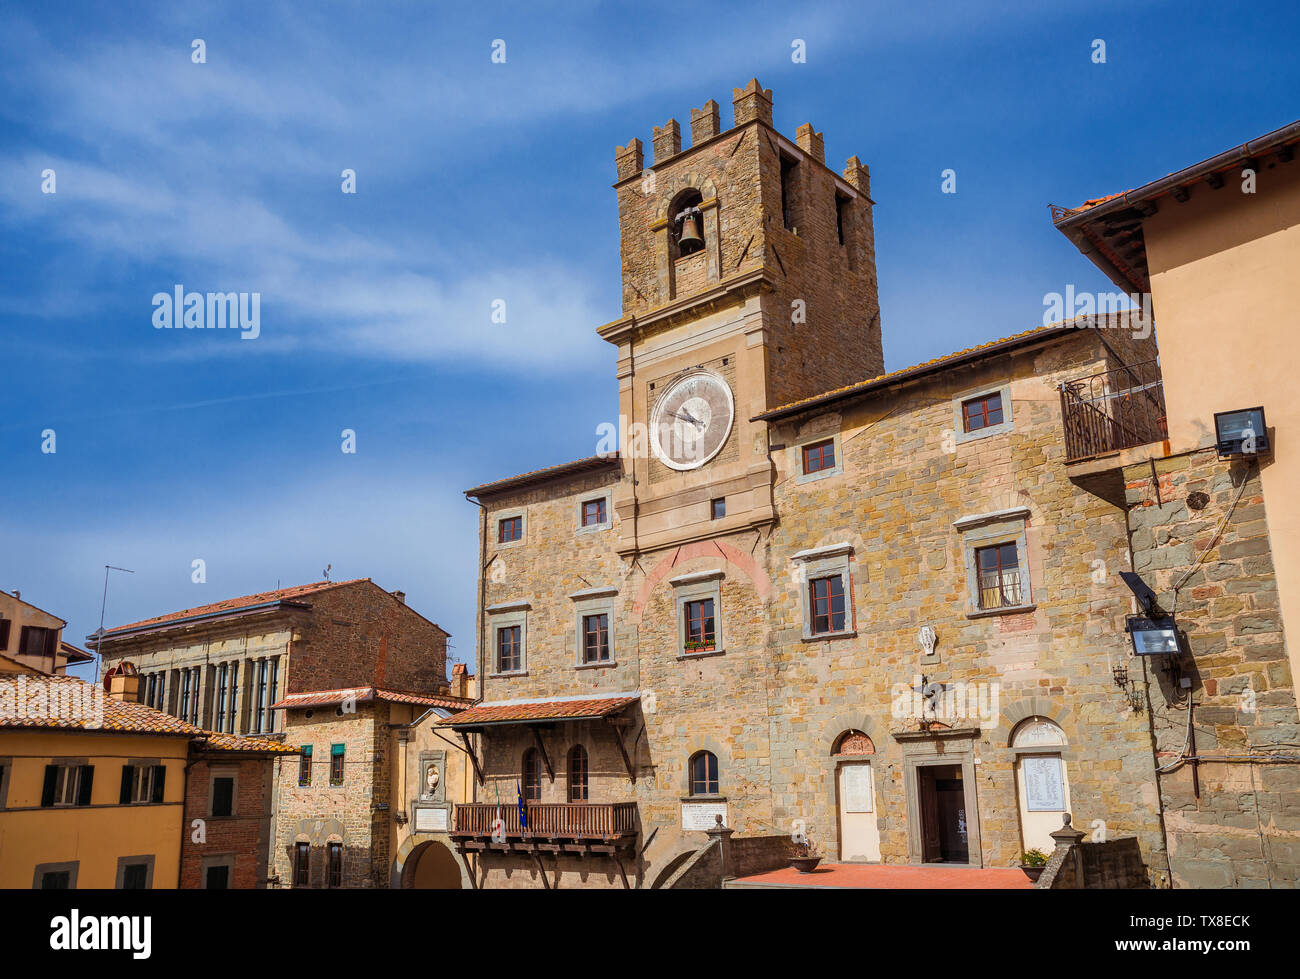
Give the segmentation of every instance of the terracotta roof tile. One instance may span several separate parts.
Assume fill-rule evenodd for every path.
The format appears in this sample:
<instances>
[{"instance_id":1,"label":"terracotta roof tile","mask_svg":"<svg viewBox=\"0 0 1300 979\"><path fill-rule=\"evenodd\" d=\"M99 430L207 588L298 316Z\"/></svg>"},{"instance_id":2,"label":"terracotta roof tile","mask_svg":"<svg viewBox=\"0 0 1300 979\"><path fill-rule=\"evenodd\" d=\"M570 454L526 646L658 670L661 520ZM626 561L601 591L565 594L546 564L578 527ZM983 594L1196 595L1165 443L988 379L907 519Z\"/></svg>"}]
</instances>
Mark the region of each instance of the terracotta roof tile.
<instances>
[{"instance_id":1,"label":"terracotta roof tile","mask_svg":"<svg viewBox=\"0 0 1300 979\"><path fill-rule=\"evenodd\" d=\"M621 696L617 697L574 700L523 702L506 704L480 704L439 722L439 724L460 726L478 724L578 718L597 718L610 715L638 701L640 696Z\"/></svg>"},{"instance_id":2,"label":"terracotta roof tile","mask_svg":"<svg viewBox=\"0 0 1300 979\"><path fill-rule=\"evenodd\" d=\"M452 696L394 691L366 686L360 687L290 693L273 705L272 709L298 709L336 705L350 698L359 703L368 702L375 699L391 702L405 703L459 710L473 704L472 700Z\"/></svg>"},{"instance_id":3,"label":"terracotta roof tile","mask_svg":"<svg viewBox=\"0 0 1300 979\"><path fill-rule=\"evenodd\" d=\"M199 736L205 733L202 729L162 712L138 703L119 701L107 695L102 688L73 676L0 675L0 728L38 728L188 736Z\"/></svg>"},{"instance_id":4,"label":"terracotta roof tile","mask_svg":"<svg viewBox=\"0 0 1300 979\"><path fill-rule=\"evenodd\" d=\"M205 736L196 746L198 750L287 754L300 754L300 748L273 739L250 736L239 736L205 731Z\"/></svg>"},{"instance_id":5,"label":"terracotta roof tile","mask_svg":"<svg viewBox=\"0 0 1300 979\"><path fill-rule=\"evenodd\" d=\"M597 455L504 478L480 485L464 491L466 496L474 497L563 476L618 463L620 458L618 452L607 455Z\"/></svg>"},{"instance_id":6,"label":"terracotta roof tile","mask_svg":"<svg viewBox=\"0 0 1300 979\"><path fill-rule=\"evenodd\" d=\"M291 600L336 587L369 581L368 577L337 582L324 581L238 597L207 605L187 609L107 629L104 636L110 640L115 634L164 624L189 618L226 612L235 612L273 602Z\"/></svg>"}]
</instances>

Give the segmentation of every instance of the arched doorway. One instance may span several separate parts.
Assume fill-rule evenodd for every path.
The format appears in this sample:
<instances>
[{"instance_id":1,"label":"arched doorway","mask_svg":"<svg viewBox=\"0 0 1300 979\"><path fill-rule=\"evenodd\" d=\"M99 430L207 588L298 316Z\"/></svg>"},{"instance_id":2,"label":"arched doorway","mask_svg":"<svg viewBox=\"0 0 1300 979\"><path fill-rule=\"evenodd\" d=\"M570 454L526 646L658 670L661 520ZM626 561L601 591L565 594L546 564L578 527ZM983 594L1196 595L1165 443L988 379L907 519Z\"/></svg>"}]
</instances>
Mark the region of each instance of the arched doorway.
<instances>
[{"instance_id":1,"label":"arched doorway","mask_svg":"<svg viewBox=\"0 0 1300 979\"><path fill-rule=\"evenodd\" d=\"M462 868L450 849L443 844L427 840L415 847L406 858L401 871L401 887L405 889L462 889Z\"/></svg>"},{"instance_id":2,"label":"arched doorway","mask_svg":"<svg viewBox=\"0 0 1300 979\"><path fill-rule=\"evenodd\" d=\"M851 729L839 735L832 748L832 757L836 763L836 777L839 832L839 859L844 862L880 862L880 843L875 802L873 762L875 748L871 738L860 730Z\"/></svg>"}]
</instances>

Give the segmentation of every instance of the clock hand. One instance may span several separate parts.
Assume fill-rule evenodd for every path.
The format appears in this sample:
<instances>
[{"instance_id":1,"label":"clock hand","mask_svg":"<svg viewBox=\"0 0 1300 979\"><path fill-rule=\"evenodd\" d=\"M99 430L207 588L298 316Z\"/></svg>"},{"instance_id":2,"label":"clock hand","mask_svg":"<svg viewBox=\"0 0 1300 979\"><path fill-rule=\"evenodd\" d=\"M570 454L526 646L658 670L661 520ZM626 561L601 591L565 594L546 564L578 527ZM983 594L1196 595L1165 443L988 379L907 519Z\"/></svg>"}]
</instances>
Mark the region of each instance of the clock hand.
<instances>
[{"instance_id":1,"label":"clock hand","mask_svg":"<svg viewBox=\"0 0 1300 979\"><path fill-rule=\"evenodd\" d=\"M674 412L675 416L689 422L697 427L702 429L705 426L701 423L688 413L683 414Z\"/></svg>"}]
</instances>

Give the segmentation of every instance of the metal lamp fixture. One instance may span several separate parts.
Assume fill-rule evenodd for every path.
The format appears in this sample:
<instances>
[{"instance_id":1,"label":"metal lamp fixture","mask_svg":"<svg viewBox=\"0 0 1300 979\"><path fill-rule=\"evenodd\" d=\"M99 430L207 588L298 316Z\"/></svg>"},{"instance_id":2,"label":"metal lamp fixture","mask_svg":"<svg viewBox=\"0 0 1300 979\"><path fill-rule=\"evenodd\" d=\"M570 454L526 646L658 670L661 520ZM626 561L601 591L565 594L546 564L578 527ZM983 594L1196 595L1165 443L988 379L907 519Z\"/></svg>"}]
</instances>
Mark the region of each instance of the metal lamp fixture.
<instances>
[{"instance_id":1,"label":"metal lamp fixture","mask_svg":"<svg viewBox=\"0 0 1300 979\"><path fill-rule=\"evenodd\" d=\"M1220 457L1240 455L1254 455L1267 452L1270 448L1263 406L1253 408L1216 412L1214 416L1217 452Z\"/></svg>"}]
</instances>

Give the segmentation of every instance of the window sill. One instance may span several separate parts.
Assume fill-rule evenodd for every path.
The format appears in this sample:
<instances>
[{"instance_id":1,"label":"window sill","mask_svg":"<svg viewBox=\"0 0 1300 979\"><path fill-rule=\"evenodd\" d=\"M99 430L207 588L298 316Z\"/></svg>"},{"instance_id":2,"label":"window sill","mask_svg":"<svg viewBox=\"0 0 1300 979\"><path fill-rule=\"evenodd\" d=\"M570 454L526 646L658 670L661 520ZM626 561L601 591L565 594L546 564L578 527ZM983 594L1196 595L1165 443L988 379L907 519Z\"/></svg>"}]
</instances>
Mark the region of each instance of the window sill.
<instances>
[{"instance_id":1,"label":"window sill","mask_svg":"<svg viewBox=\"0 0 1300 979\"><path fill-rule=\"evenodd\" d=\"M690 652L682 652L675 658L679 661L700 659L724 655L725 649Z\"/></svg>"},{"instance_id":2,"label":"window sill","mask_svg":"<svg viewBox=\"0 0 1300 979\"><path fill-rule=\"evenodd\" d=\"M1008 606L995 609L975 610L966 613L966 618L973 619L1018 614L1034 611L1037 607L1036 602L1026 605Z\"/></svg>"},{"instance_id":3,"label":"window sill","mask_svg":"<svg viewBox=\"0 0 1300 979\"><path fill-rule=\"evenodd\" d=\"M856 630L843 630L832 632L822 633L818 634L806 633L802 636L803 641L809 643L832 640L857 638L857 634Z\"/></svg>"},{"instance_id":4,"label":"window sill","mask_svg":"<svg viewBox=\"0 0 1300 979\"><path fill-rule=\"evenodd\" d=\"M727 801L727 796L719 794L714 795L689 795L680 797L680 802L696 802L719 803Z\"/></svg>"},{"instance_id":5,"label":"window sill","mask_svg":"<svg viewBox=\"0 0 1300 979\"><path fill-rule=\"evenodd\" d=\"M838 465L834 467L815 471L811 473L802 472L796 477L796 485L817 481L823 479L841 475L843 474L843 467Z\"/></svg>"},{"instance_id":6,"label":"window sill","mask_svg":"<svg viewBox=\"0 0 1300 979\"><path fill-rule=\"evenodd\" d=\"M491 679L503 678L528 677L528 670L521 670L519 671L495 672L488 675Z\"/></svg>"},{"instance_id":7,"label":"window sill","mask_svg":"<svg viewBox=\"0 0 1300 979\"><path fill-rule=\"evenodd\" d=\"M600 661L588 663L583 663L575 664L575 669L593 669L612 668L618 665L616 661Z\"/></svg>"}]
</instances>

